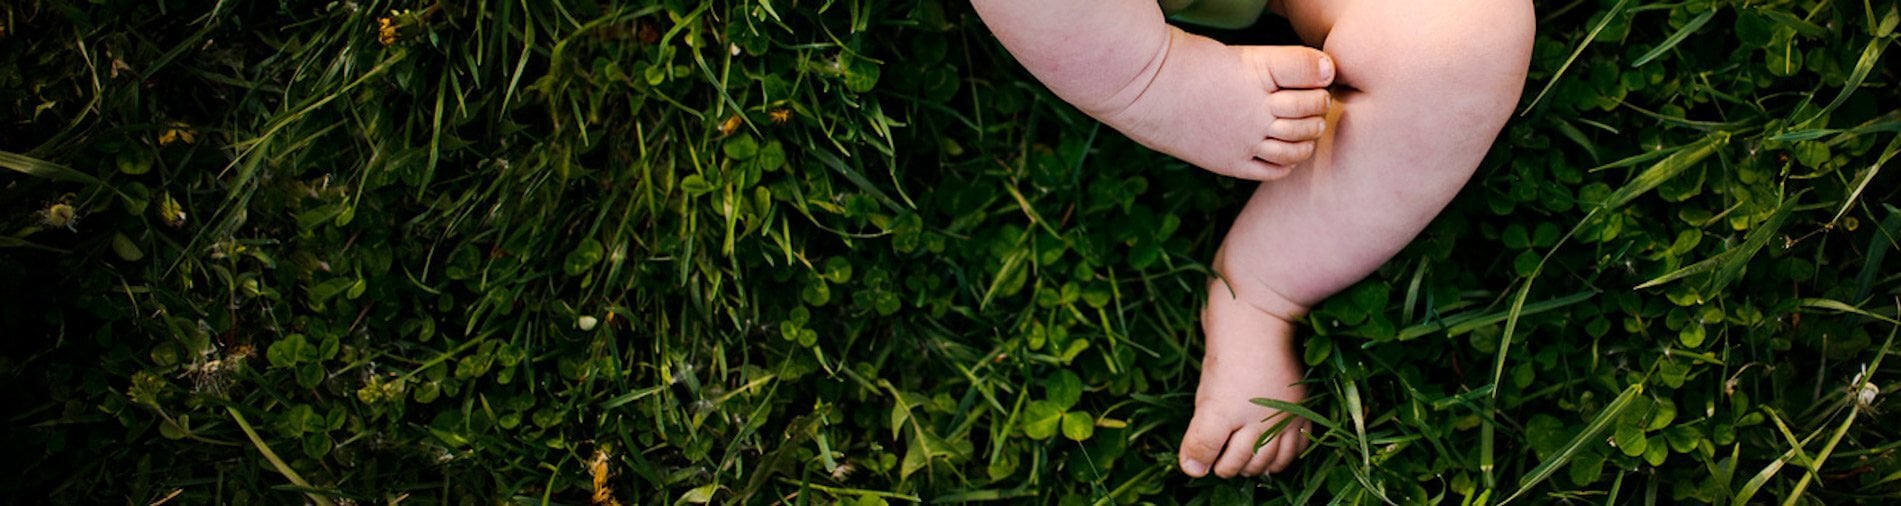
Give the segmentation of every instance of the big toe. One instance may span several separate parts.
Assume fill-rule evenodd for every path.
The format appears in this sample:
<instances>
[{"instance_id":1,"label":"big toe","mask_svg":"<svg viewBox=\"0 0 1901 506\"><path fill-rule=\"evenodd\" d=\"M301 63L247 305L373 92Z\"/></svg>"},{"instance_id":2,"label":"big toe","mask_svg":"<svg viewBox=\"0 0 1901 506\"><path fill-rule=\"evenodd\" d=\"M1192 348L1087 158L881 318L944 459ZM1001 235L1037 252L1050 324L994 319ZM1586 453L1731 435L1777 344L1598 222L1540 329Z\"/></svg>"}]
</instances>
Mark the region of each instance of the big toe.
<instances>
[{"instance_id":1,"label":"big toe","mask_svg":"<svg viewBox=\"0 0 1901 506\"><path fill-rule=\"evenodd\" d=\"M1316 49L1300 46L1270 46L1258 48L1257 57L1261 67L1274 87L1298 89L1309 88L1321 88L1331 85L1335 76L1335 69L1333 60L1323 52Z\"/></svg>"},{"instance_id":2,"label":"big toe","mask_svg":"<svg viewBox=\"0 0 1901 506\"><path fill-rule=\"evenodd\" d=\"M1189 476L1198 478L1206 476L1215 463L1236 427L1228 420L1198 412L1191 421L1180 447L1179 464L1183 472Z\"/></svg>"}]
</instances>

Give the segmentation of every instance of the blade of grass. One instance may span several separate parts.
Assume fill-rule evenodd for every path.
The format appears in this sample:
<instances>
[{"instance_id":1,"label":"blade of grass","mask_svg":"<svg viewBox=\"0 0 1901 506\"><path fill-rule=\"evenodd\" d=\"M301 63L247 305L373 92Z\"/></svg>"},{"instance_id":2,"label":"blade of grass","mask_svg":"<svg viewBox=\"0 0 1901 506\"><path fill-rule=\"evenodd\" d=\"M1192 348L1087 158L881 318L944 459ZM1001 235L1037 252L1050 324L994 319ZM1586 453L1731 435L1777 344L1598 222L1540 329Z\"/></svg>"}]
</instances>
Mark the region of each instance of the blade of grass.
<instances>
[{"instance_id":1,"label":"blade of grass","mask_svg":"<svg viewBox=\"0 0 1901 506\"><path fill-rule=\"evenodd\" d=\"M1807 437L1798 439L1780 412L1770 407L1764 406L1761 411L1768 416L1775 426L1779 434L1790 446L1794 461L1799 462L1805 462L1812 459L1804 450L1808 443L1821 434L1821 431L1813 432Z\"/></svg>"},{"instance_id":2,"label":"blade of grass","mask_svg":"<svg viewBox=\"0 0 1901 506\"><path fill-rule=\"evenodd\" d=\"M1525 279L1513 301L1511 308L1507 313L1507 320L1496 352L1497 356L1492 377L1491 384L1497 386L1501 380L1503 371L1510 353L1510 345L1512 344L1517 324L1523 313L1525 302L1537 276L1542 272L1543 261L1538 267ZM1492 399L1496 399L1498 388L1493 388L1492 393Z\"/></svg>"},{"instance_id":3,"label":"blade of grass","mask_svg":"<svg viewBox=\"0 0 1901 506\"><path fill-rule=\"evenodd\" d=\"M1299 404L1275 399L1263 398L1253 398L1250 402L1262 406L1271 408L1303 418L1330 430L1340 430L1339 425L1332 420L1322 417L1316 412Z\"/></svg>"},{"instance_id":4,"label":"blade of grass","mask_svg":"<svg viewBox=\"0 0 1901 506\"><path fill-rule=\"evenodd\" d=\"M1862 53L1855 67L1844 84L1842 88L1831 102L1805 120L1798 123L1798 128L1803 127L1826 116L1844 103L1861 85L1868 75L1876 66L1886 45L1891 39L1884 37L1877 37L1872 39Z\"/></svg>"},{"instance_id":5,"label":"blade of grass","mask_svg":"<svg viewBox=\"0 0 1901 506\"><path fill-rule=\"evenodd\" d=\"M427 164L419 181L416 185L416 198L420 200L433 178L440 159L443 128L443 118L445 98L449 91L449 80L452 73L446 71L439 79L431 126L430 146Z\"/></svg>"},{"instance_id":6,"label":"blade of grass","mask_svg":"<svg viewBox=\"0 0 1901 506\"><path fill-rule=\"evenodd\" d=\"M1372 465L1367 439L1365 418L1365 409L1356 382L1350 378L1346 378L1342 387L1345 406L1354 425L1356 437L1362 458L1364 466L1370 470ZM1341 355L1335 354L1336 359Z\"/></svg>"},{"instance_id":7,"label":"blade of grass","mask_svg":"<svg viewBox=\"0 0 1901 506\"><path fill-rule=\"evenodd\" d=\"M1327 480L1316 480L1307 480L1299 493L1290 495L1293 499L1289 504L1313 504L1312 500L1319 490L1325 486ZM1330 457L1324 462L1319 464L1315 469L1330 469L1339 463L1342 457L1334 452L1324 452ZM1312 448L1318 448L1317 444ZM1310 448L1309 453L1314 450Z\"/></svg>"},{"instance_id":8,"label":"blade of grass","mask_svg":"<svg viewBox=\"0 0 1901 506\"><path fill-rule=\"evenodd\" d=\"M1588 154L1592 161L1598 161L1601 157L1597 145L1585 133L1570 122L1563 119L1553 119L1559 133L1576 144Z\"/></svg>"},{"instance_id":9,"label":"blade of grass","mask_svg":"<svg viewBox=\"0 0 1901 506\"><path fill-rule=\"evenodd\" d=\"M1897 209L1892 206L1885 206L1889 212L1888 217L1882 220L1870 241L1870 245L1863 259L1863 268L1856 281L1856 292L1855 300L1865 300L1871 292L1875 277L1881 268L1887 254L1896 247L1898 241L1901 241L1901 209Z\"/></svg>"},{"instance_id":10,"label":"blade of grass","mask_svg":"<svg viewBox=\"0 0 1901 506\"><path fill-rule=\"evenodd\" d=\"M1783 503L1783 506L1792 506L1802 497L1803 493L1850 428L1858 418L1863 404L1856 399L1849 399L1850 410L1848 414L1813 460L1808 462L1808 471L1798 481ZM1879 352L1875 354L1875 359L1843 395L1855 396L1867 388L1879 367L1882 360L1889 352L1896 334L1895 329L1901 329L1901 324L1891 328L1890 334Z\"/></svg>"},{"instance_id":11,"label":"blade of grass","mask_svg":"<svg viewBox=\"0 0 1901 506\"><path fill-rule=\"evenodd\" d=\"M516 91L530 58L532 49L536 48L536 24L532 18L532 9L528 8L527 0L521 0L521 12L524 17L521 50L516 59L516 64L497 111L506 111L513 102L512 98Z\"/></svg>"},{"instance_id":12,"label":"blade of grass","mask_svg":"<svg viewBox=\"0 0 1901 506\"><path fill-rule=\"evenodd\" d=\"M1750 231L1743 244L1717 254L1691 265L1683 267L1638 285L1632 289L1638 290L1647 289L1700 273L1714 271L1707 293L1717 293L1740 273L1742 269L1781 227L1796 206L1796 197L1784 200L1767 221Z\"/></svg>"},{"instance_id":13,"label":"blade of grass","mask_svg":"<svg viewBox=\"0 0 1901 506\"><path fill-rule=\"evenodd\" d=\"M405 49L397 49L393 54L347 84L323 96L305 103L293 111L273 119L267 124L263 133L255 137L233 143L232 147L238 149L239 153L227 167L226 172L235 167L240 169L230 185L230 193L234 195L242 191L254 175L263 154L257 152L286 127L334 100L349 93L364 83L386 72L396 64L407 59L409 52Z\"/></svg>"},{"instance_id":14,"label":"blade of grass","mask_svg":"<svg viewBox=\"0 0 1901 506\"><path fill-rule=\"evenodd\" d=\"M1733 498L1731 504L1748 504L1755 494L1783 467L1798 457L1808 460L1802 448L1821 432L1813 433L1808 437L1798 441L1777 414L1769 410L1770 417L1777 425L1779 432L1791 446L1784 454L1768 464L1741 488ZM1788 494L1789 501L1798 497L1813 473L1821 468L1820 461L1826 458L1847 428L1858 415L1860 404L1852 402L1850 415L1831 437L1830 443L1818 454L1809 470L1798 483L1797 489ZM1878 367L1891 348L1895 334L1891 331L1890 335L1866 373L1862 377L1864 384Z\"/></svg>"},{"instance_id":15,"label":"blade of grass","mask_svg":"<svg viewBox=\"0 0 1901 506\"><path fill-rule=\"evenodd\" d=\"M1489 497L1491 492L1497 488L1495 471L1496 467L1495 445L1496 433L1496 424L1494 420L1487 419L1481 425L1481 436L1480 469L1483 475L1486 487L1486 493ZM1487 398L1488 408L1495 411L1495 399Z\"/></svg>"},{"instance_id":16,"label":"blade of grass","mask_svg":"<svg viewBox=\"0 0 1901 506\"><path fill-rule=\"evenodd\" d=\"M7 236L0 236L0 248L27 248L36 249L53 253L64 254L71 253L67 250L50 247L15 237Z\"/></svg>"},{"instance_id":17,"label":"blade of grass","mask_svg":"<svg viewBox=\"0 0 1901 506\"><path fill-rule=\"evenodd\" d=\"M1600 212L1610 207L1601 206L1590 211L1546 252L1532 272L1524 278L1524 283L1506 315L1506 322L1497 351L1498 356L1494 366L1494 372L1491 384L1494 387L1488 400L1494 404L1488 406L1492 416L1496 417L1496 404L1497 386L1501 379L1519 318L1523 315L1525 301L1534 282L1555 253L1588 222Z\"/></svg>"},{"instance_id":18,"label":"blade of grass","mask_svg":"<svg viewBox=\"0 0 1901 506\"><path fill-rule=\"evenodd\" d=\"M1694 18L1673 34L1667 38L1657 46L1641 56L1630 65L1634 68L1640 67L1657 58L1680 43L1710 21L1717 12L1717 9L1711 9Z\"/></svg>"},{"instance_id":19,"label":"blade of grass","mask_svg":"<svg viewBox=\"0 0 1901 506\"><path fill-rule=\"evenodd\" d=\"M856 187L865 192L886 206L890 211L897 212L906 209L873 184L859 171L849 166L836 156L821 149L815 147L804 151L809 155L818 160L824 165L836 171L843 176Z\"/></svg>"},{"instance_id":20,"label":"blade of grass","mask_svg":"<svg viewBox=\"0 0 1901 506\"><path fill-rule=\"evenodd\" d=\"M1901 136L1894 136L1876 161L1856 176L1857 183L1836 214L1830 220L1829 224L1833 226L1851 208L1883 166L1898 153L1901 153Z\"/></svg>"},{"instance_id":21,"label":"blade of grass","mask_svg":"<svg viewBox=\"0 0 1901 506\"><path fill-rule=\"evenodd\" d=\"M836 495L849 495L859 497L872 497L890 500L898 500L915 503L924 502L917 496L892 492L840 487L833 487L806 482L802 482L779 476L776 480L782 483L824 492Z\"/></svg>"},{"instance_id":22,"label":"blade of grass","mask_svg":"<svg viewBox=\"0 0 1901 506\"><path fill-rule=\"evenodd\" d=\"M1008 257L998 271L997 277L993 279L986 291L980 303L980 308L987 307L1004 283L1015 276L1018 270L1022 269L1024 261L1029 257L1030 249L1022 247L1023 240L1019 240L1017 250ZM1029 236L1027 230L1023 237Z\"/></svg>"},{"instance_id":23,"label":"blade of grass","mask_svg":"<svg viewBox=\"0 0 1901 506\"><path fill-rule=\"evenodd\" d=\"M281 459L261 438L243 415L234 407L226 406L227 411L253 444L272 465L277 471L299 487L306 489L314 488ZM323 506L335 506L328 498L312 492L304 492L314 503Z\"/></svg>"},{"instance_id":24,"label":"blade of grass","mask_svg":"<svg viewBox=\"0 0 1901 506\"><path fill-rule=\"evenodd\" d=\"M1755 12L1791 29L1804 36L1812 38L1824 38L1829 36L1829 30L1821 26L1794 16L1788 13L1772 9L1759 9Z\"/></svg>"},{"instance_id":25,"label":"blade of grass","mask_svg":"<svg viewBox=\"0 0 1901 506\"><path fill-rule=\"evenodd\" d=\"M1597 435L1610 426L1643 390L1643 382L1631 384L1599 412L1581 433L1568 442L1562 450L1535 468L1520 481L1519 489L1500 502L1501 505L1509 503L1549 477L1561 466L1566 463L1585 445L1598 440Z\"/></svg>"},{"instance_id":26,"label":"blade of grass","mask_svg":"<svg viewBox=\"0 0 1901 506\"><path fill-rule=\"evenodd\" d=\"M1094 502L1091 506L1103 506L1116 503L1115 498L1124 496L1136 486L1151 482L1155 475L1171 472L1175 466L1166 462L1161 462L1144 469L1135 476L1125 480L1122 484L1102 495ZM941 499L937 502L947 503L953 501L946 501Z\"/></svg>"},{"instance_id":27,"label":"blade of grass","mask_svg":"<svg viewBox=\"0 0 1901 506\"><path fill-rule=\"evenodd\" d=\"M1538 104L1546 94L1550 92L1556 83L1604 28L1617 16L1621 13L1630 0L1619 0L1606 14L1588 33L1554 74L1549 78L1544 86L1531 102L1521 111L1520 116L1526 114Z\"/></svg>"},{"instance_id":28,"label":"blade of grass","mask_svg":"<svg viewBox=\"0 0 1901 506\"><path fill-rule=\"evenodd\" d=\"M1035 488L1028 488L1016 490L988 489L958 492L936 497L931 503L945 504L958 503L967 503L991 501L1003 501L1017 499L1042 497L1042 491ZM1112 494L1104 497L1114 497Z\"/></svg>"},{"instance_id":29,"label":"blade of grass","mask_svg":"<svg viewBox=\"0 0 1901 506\"><path fill-rule=\"evenodd\" d=\"M1407 290L1402 307L1402 317L1400 321L1404 323L1412 323L1414 316L1414 309L1421 291L1421 284L1427 271L1427 260L1422 258L1417 264Z\"/></svg>"},{"instance_id":30,"label":"blade of grass","mask_svg":"<svg viewBox=\"0 0 1901 506\"><path fill-rule=\"evenodd\" d=\"M1856 127L1847 129L1825 128L1794 129L1768 137L1768 140L1779 142L1792 142L1819 139L1825 137L1836 136L1829 143L1835 144L1843 141L1842 135L1863 135L1877 133L1886 133L1901 132L1901 121L1882 121L1894 117L1901 117L1901 112L1892 112L1886 115Z\"/></svg>"},{"instance_id":31,"label":"blade of grass","mask_svg":"<svg viewBox=\"0 0 1901 506\"><path fill-rule=\"evenodd\" d=\"M1397 339L1402 340L1409 340L1443 329L1450 336L1458 336L1488 325L1495 324L1508 318L1511 314L1505 310L1482 315L1478 310L1451 316L1436 322L1428 322L1409 326L1400 332ZM1536 314L1580 303L1595 297L1599 292L1588 291L1528 304L1520 312L1520 316Z\"/></svg>"},{"instance_id":32,"label":"blade of grass","mask_svg":"<svg viewBox=\"0 0 1901 506\"><path fill-rule=\"evenodd\" d=\"M1615 168L1631 167L1635 165L1671 155L1681 150L1681 147L1674 149L1664 149L1645 152L1593 167L1586 172L1594 173Z\"/></svg>"},{"instance_id":33,"label":"blade of grass","mask_svg":"<svg viewBox=\"0 0 1901 506\"><path fill-rule=\"evenodd\" d=\"M84 183L101 186L106 186L103 181L95 177L66 166L27 156L5 151L0 151L0 166L26 175L61 181Z\"/></svg>"},{"instance_id":34,"label":"blade of grass","mask_svg":"<svg viewBox=\"0 0 1901 506\"><path fill-rule=\"evenodd\" d=\"M1719 146L1726 144L1730 135L1725 132L1714 132L1701 139L1685 146L1675 153L1644 170L1623 187L1617 190L1601 205L1605 208L1615 209L1642 195L1713 154Z\"/></svg>"},{"instance_id":35,"label":"blade of grass","mask_svg":"<svg viewBox=\"0 0 1901 506\"><path fill-rule=\"evenodd\" d=\"M1062 233L1051 226L1036 210L1034 206L1022 194L1013 180L1002 186L1015 201L1019 208L1032 223L1053 236L1062 237Z\"/></svg>"},{"instance_id":36,"label":"blade of grass","mask_svg":"<svg viewBox=\"0 0 1901 506\"><path fill-rule=\"evenodd\" d=\"M1864 310L1836 300L1821 298L1807 298L1798 300L1798 304L1802 307L1830 310L1855 314L1895 325L1901 325L1901 321L1896 319Z\"/></svg>"},{"instance_id":37,"label":"blade of grass","mask_svg":"<svg viewBox=\"0 0 1901 506\"><path fill-rule=\"evenodd\" d=\"M1792 459L1797 455L1799 448L1792 448L1766 466L1753 477L1739 490L1730 503L1735 504L1747 504L1760 489L1771 478Z\"/></svg>"},{"instance_id":38,"label":"blade of grass","mask_svg":"<svg viewBox=\"0 0 1901 506\"><path fill-rule=\"evenodd\" d=\"M1859 490L1872 490L1878 487L1897 481L1901 481L1901 471L1895 471L1874 482L1863 487Z\"/></svg>"},{"instance_id":39,"label":"blade of grass","mask_svg":"<svg viewBox=\"0 0 1901 506\"><path fill-rule=\"evenodd\" d=\"M1364 495L1369 493L1385 504L1391 506L1399 505L1389 497L1385 490L1383 482L1377 484L1369 475L1370 468L1351 468L1351 473L1355 479L1361 486L1360 491L1362 495L1353 499L1351 504L1362 504Z\"/></svg>"},{"instance_id":40,"label":"blade of grass","mask_svg":"<svg viewBox=\"0 0 1901 506\"><path fill-rule=\"evenodd\" d=\"M607 400L597 405L604 410L610 410L657 393L667 387L667 385L656 385L656 386L635 390L619 396Z\"/></svg>"}]
</instances>

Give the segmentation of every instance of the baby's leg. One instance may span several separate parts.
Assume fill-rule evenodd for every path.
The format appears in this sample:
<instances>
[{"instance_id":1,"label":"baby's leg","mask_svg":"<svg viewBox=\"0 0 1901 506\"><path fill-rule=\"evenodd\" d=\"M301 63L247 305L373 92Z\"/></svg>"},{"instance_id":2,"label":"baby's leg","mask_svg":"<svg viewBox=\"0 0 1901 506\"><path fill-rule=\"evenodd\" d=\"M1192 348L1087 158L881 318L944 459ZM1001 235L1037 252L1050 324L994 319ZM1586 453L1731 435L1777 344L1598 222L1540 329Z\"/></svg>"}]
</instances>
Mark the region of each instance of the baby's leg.
<instances>
[{"instance_id":1,"label":"baby's leg","mask_svg":"<svg viewBox=\"0 0 1901 506\"><path fill-rule=\"evenodd\" d=\"M1244 179L1263 180L1284 176L1293 165L1309 158L1325 125L1321 117L1328 105L1326 87L1335 74L1330 60L1319 51L1306 47L1227 46L1167 25L1155 0L977 0L972 3L987 25L1014 56L1059 97L1145 145L1211 171Z\"/></svg>"},{"instance_id":2,"label":"baby's leg","mask_svg":"<svg viewBox=\"0 0 1901 506\"><path fill-rule=\"evenodd\" d=\"M1515 107L1524 83L1535 27L1530 0L1287 0L1275 9L1287 15L1305 39L1319 43L1339 63L1333 124L1314 157L1288 177L1260 185L1228 234L1213 267L1224 277L1212 291L1204 322L1208 343L1195 414L1182 445L1181 464L1188 474L1200 476L1210 467L1221 477L1282 471L1306 445L1304 437L1280 437L1251 453L1252 445L1274 422L1261 420L1279 413L1250 403L1252 397L1270 397L1299 402L1304 391L1286 384L1299 378L1290 322L1314 304L1359 280L1397 253L1445 206L1469 178ZM1247 370L1264 367L1281 368L1264 376ZM1289 425L1290 431L1305 428L1305 421Z\"/></svg>"}]
</instances>

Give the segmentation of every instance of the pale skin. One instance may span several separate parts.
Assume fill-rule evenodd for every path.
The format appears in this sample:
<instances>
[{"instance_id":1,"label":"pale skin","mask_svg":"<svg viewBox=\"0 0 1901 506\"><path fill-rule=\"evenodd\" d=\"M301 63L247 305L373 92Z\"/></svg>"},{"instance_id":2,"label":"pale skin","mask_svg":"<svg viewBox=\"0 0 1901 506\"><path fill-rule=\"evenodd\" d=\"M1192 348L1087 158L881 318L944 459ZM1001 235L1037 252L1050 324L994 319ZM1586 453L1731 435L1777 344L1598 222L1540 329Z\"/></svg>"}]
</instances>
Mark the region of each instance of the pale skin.
<instances>
[{"instance_id":1,"label":"pale skin","mask_svg":"<svg viewBox=\"0 0 1901 506\"><path fill-rule=\"evenodd\" d=\"M1511 114L1523 88L1535 27L1530 0L1277 0L1269 10L1288 18L1304 41L1319 47L1226 46L1167 26L1154 0L973 0L979 15L1018 60L1060 97L1145 145L1220 174L1262 181L1228 233L1212 265L1219 277L1211 282L1202 320L1207 342L1193 416L1180 446L1179 465L1188 476L1253 476L1284 471L1309 444L1310 423L1249 402L1256 397L1298 402L1305 398L1300 360L1294 350L1294 329L1309 307L1368 275L1412 240L1465 184Z\"/></svg>"}]
</instances>

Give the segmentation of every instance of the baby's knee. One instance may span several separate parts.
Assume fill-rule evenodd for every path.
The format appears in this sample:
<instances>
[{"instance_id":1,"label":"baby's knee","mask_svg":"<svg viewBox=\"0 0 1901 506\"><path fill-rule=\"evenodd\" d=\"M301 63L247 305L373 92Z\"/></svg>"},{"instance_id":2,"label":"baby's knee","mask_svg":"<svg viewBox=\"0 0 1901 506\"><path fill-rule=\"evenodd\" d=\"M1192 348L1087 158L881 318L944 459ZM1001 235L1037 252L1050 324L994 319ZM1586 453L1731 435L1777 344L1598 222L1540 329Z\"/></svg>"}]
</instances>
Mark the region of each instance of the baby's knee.
<instances>
[{"instance_id":1,"label":"baby's knee","mask_svg":"<svg viewBox=\"0 0 1901 506\"><path fill-rule=\"evenodd\" d=\"M1327 42L1327 50L1340 60L1342 78L1358 77L1352 85L1364 91L1396 93L1419 92L1442 96L1443 88L1456 88L1466 94L1490 91L1515 93L1523 85L1535 37L1536 23L1531 0L1360 0L1336 25Z\"/></svg>"},{"instance_id":2,"label":"baby's knee","mask_svg":"<svg viewBox=\"0 0 1901 506\"><path fill-rule=\"evenodd\" d=\"M1484 8L1470 14L1473 21L1461 27L1450 27L1439 34L1442 44L1452 46L1454 52L1469 55L1454 66L1467 72L1477 79L1497 79L1514 86L1522 85L1528 68L1535 39L1536 21L1530 0L1486 0L1474 3L1495 5L1497 8Z\"/></svg>"},{"instance_id":3,"label":"baby's knee","mask_svg":"<svg viewBox=\"0 0 1901 506\"><path fill-rule=\"evenodd\" d=\"M1432 74L1441 77L1436 81L1455 84L1465 81L1469 85L1497 85L1515 88L1521 86L1528 68L1535 37L1536 22L1530 0L1450 0L1459 3L1451 19L1441 18L1442 22L1423 27L1426 32L1421 34L1425 42L1405 49L1414 62L1435 67L1418 69L1415 75Z\"/></svg>"}]
</instances>

